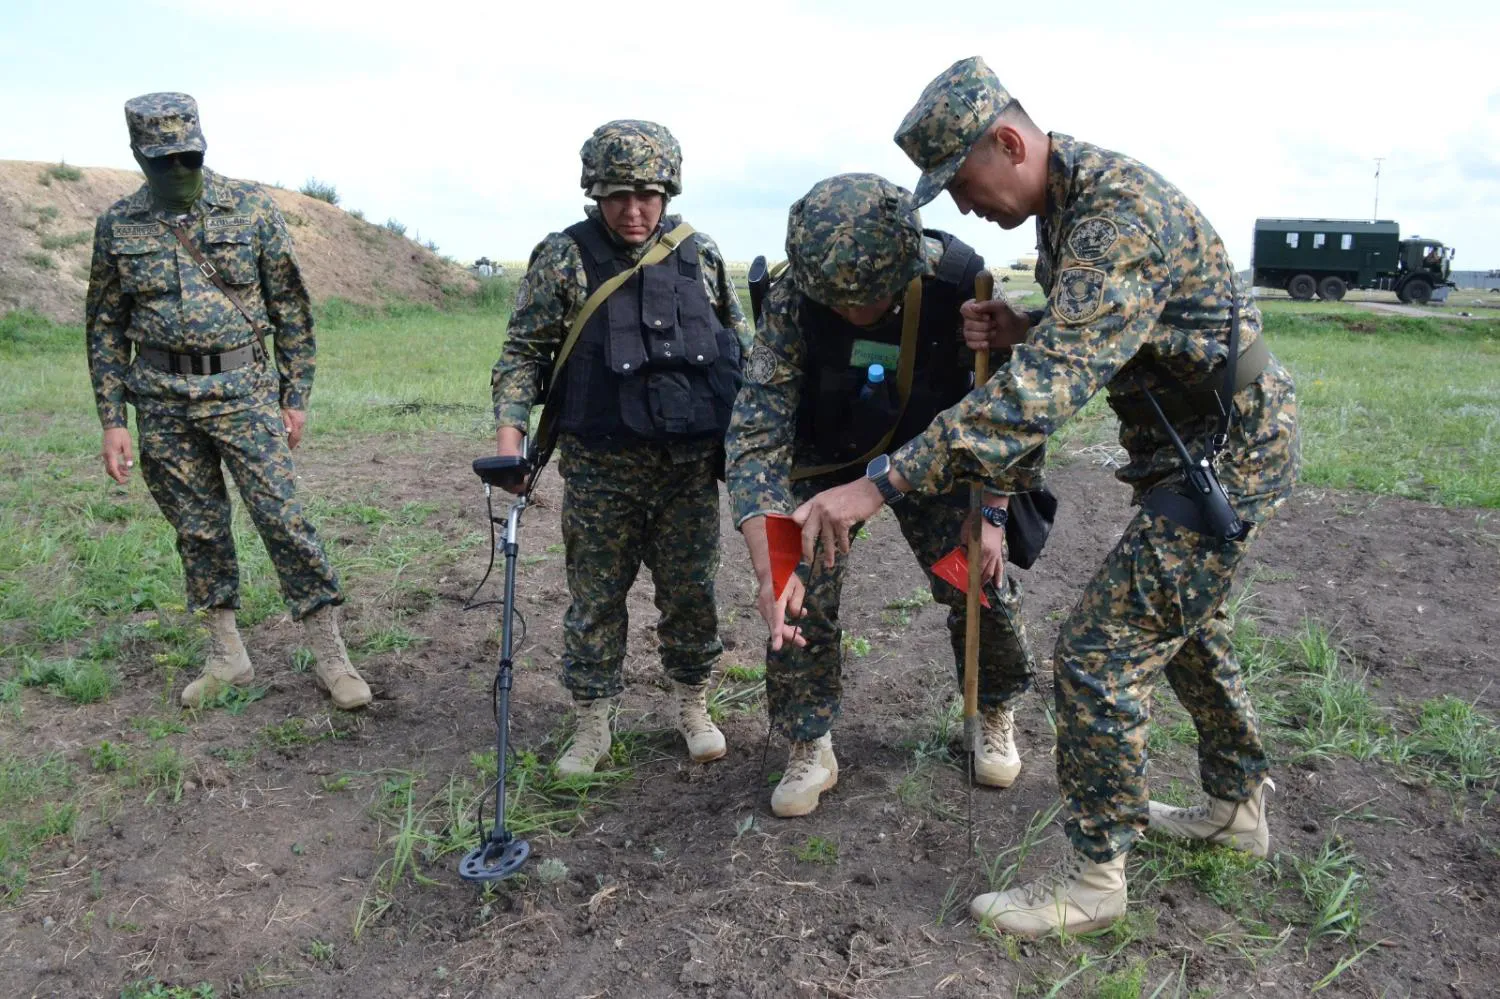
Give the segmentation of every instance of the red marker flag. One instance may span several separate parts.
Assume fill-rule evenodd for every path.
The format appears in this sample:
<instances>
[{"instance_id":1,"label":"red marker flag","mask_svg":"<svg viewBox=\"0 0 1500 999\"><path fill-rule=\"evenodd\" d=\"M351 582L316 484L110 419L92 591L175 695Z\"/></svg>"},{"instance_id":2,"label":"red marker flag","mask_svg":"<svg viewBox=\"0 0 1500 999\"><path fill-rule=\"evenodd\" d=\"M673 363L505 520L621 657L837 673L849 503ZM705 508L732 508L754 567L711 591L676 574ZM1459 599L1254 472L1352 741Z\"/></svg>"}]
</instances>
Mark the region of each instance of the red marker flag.
<instances>
[{"instance_id":1,"label":"red marker flag","mask_svg":"<svg viewBox=\"0 0 1500 999\"><path fill-rule=\"evenodd\" d=\"M966 552L963 546L955 548L932 566L933 573L967 595L968 591L969 572ZM990 606L987 596L981 587L980 600L985 609Z\"/></svg>"},{"instance_id":2,"label":"red marker flag","mask_svg":"<svg viewBox=\"0 0 1500 999\"><path fill-rule=\"evenodd\" d=\"M779 599L802 558L802 537L801 528L790 515L770 513L766 515L766 527L770 554L773 591Z\"/></svg>"}]
</instances>

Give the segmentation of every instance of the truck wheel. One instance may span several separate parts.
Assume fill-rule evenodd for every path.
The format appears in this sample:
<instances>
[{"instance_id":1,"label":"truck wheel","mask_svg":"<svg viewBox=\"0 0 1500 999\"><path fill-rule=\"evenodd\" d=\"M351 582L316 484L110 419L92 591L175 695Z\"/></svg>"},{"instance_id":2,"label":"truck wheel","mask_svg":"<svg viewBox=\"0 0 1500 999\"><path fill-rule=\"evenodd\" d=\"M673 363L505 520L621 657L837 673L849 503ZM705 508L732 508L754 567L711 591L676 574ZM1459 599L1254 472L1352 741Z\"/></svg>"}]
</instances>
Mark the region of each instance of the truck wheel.
<instances>
[{"instance_id":1,"label":"truck wheel","mask_svg":"<svg viewBox=\"0 0 1500 999\"><path fill-rule=\"evenodd\" d=\"M1347 288L1345 282L1337 276L1329 276L1322 279L1318 286L1318 296L1325 301L1337 302L1344 298Z\"/></svg>"},{"instance_id":2,"label":"truck wheel","mask_svg":"<svg viewBox=\"0 0 1500 999\"><path fill-rule=\"evenodd\" d=\"M1317 286L1313 276L1306 274L1297 274L1291 278L1287 285L1287 289L1291 297L1296 300L1303 301L1311 300L1314 296Z\"/></svg>"},{"instance_id":3,"label":"truck wheel","mask_svg":"<svg viewBox=\"0 0 1500 999\"><path fill-rule=\"evenodd\" d=\"M1433 287L1427 279L1419 277L1414 277L1405 285L1403 290L1408 301L1418 304L1426 304L1430 299Z\"/></svg>"}]
</instances>

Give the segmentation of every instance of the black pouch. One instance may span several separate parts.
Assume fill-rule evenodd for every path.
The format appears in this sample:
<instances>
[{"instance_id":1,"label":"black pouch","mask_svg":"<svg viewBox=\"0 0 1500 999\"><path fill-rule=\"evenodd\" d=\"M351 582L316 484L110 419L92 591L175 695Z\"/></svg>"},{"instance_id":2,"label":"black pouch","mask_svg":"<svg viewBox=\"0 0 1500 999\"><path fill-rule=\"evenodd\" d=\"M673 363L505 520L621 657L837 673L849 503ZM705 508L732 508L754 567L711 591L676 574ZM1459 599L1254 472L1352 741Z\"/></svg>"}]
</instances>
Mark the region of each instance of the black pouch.
<instances>
[{"instance_id":1,"label":"black pouch","mask_svg":"<svg viewBox=\"0 0 1500 999\"><path fill-rule=\"evenodd\" d=\"M672 366L689 362L689 350L679 323L674 271L667 267L645 267L641 273L641 324L644 330L645 347L651 364L656 367Z\"/></svg>"},{"instance_id":2,"label":"black pouch","mask_svg":"<svg viewBox=\"0 0 1500 999\"><path fill-rule=\"evenodd\" d=\"M1055 521L1058 500L1048 488L1014 494L1010 497L1007 508L1006 535L1007 560L1024 569L1029 569L1041 554Z\"/></svg>"},{"instance_id":3,"label":"black pouch","mask_svg":"<svg viewBox=\"0 0 1500 999\"><path fill-rule=\"evenodd\" d=\"M682 372L658 372L648 375L646 381L647 404L652 424L659 433L669 436L686 436L691 434L694 414L694 395L687 375Z\"/></svg>"}]
</instances>

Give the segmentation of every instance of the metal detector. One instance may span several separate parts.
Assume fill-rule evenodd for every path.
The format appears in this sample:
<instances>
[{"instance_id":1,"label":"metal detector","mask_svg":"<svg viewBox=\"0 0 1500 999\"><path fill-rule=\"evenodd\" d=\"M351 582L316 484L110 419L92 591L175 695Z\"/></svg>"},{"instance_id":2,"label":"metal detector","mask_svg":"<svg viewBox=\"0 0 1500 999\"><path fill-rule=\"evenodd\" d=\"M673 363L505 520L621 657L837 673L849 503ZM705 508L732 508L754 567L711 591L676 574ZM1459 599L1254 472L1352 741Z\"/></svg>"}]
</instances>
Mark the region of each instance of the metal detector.
<instances>
[{"instance_id":1,"label":"metal detector","mask_svg":"<svg viewBox=\"0 0 1500 999\"><path fill-rule=\"evenodd\" d=\"M500 658L491 695L496 727L497 776L491 789L496 795L495 823L478 846L463 857L458 869L460 877L472 883L491 883L509 878L520 870L531 852L527 841L515 837L505 826L508 753L509 699L512 682L513 623L516 616L515 591L519 518L529 502L529 488L516 497L504 519L495 517L491 487L513 488L524 484L532 471L530 460L520 456L491 456L473 460L473 469L483 483L493 542L489 566L476 591L483 586L493 568L495 550L504 553L505 571L501 616ZM484 798L489 796L488 789L478 802L479 829L484 830ZM495 601L474 604L472 595L464 609L489 605ZM495 526L503 524L504 534L495 538Z\"/></svg>"}]
</instances>

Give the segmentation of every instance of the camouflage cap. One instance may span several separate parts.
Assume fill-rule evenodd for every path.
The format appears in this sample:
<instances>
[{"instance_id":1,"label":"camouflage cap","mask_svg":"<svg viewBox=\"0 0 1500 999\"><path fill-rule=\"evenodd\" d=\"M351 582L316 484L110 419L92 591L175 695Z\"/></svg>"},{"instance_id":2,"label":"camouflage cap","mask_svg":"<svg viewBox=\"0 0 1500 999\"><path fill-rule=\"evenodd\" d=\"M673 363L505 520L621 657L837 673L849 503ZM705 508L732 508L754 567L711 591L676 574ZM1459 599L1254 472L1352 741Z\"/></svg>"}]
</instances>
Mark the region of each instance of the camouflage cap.
<instances>
[{"instance_id":1,"label":"camouflage cap","mask_svg":"<svg viewBox=\"0 0 1500 999\"><path fill-rule=\"evenodd\" d=\"M132 146L144 156L150 158L186 151L206 151L206 144L201 129L197 103L190 95L174 92L161 92L143 95L127 101L124 108Z\"/></svg>"},{"instance_id":2,"label":"camouflage cap","mask_svg":"<svg viewBox=\"0 0 1500 999\"><path fill-rule=\"evenodd\" d=\"M928 84L915 105L904 118L894 137L896 143L923 173L915 189L915 204L922 207L939 195L958 171L971 147L1014 101L981 57L975 56L955 63Z\"/></svg>"},{"instance_id":3,"label":"camouflage cap","mask_svg":"<svg viewBox=\"0 0 1500 999\"><path fill-rule=\"evenodd\" d=\"M786 248L791 273L798 290L819 303L835 308L867 306L897 294L925 268L921 222L909 193L886 179L866 172L837 175L820 181L790 208Z\"/></svg>"},{"instance_id":4,"label":"camouflage cap","mask_svg":"<svg viewBox=\"0 0 1500 999\"><path fill-rule=\"evenodd\" d=\"M612 121L598 127L581 148L582 169L581 186L592 193L597 184L620 185L639 189L649 185L661 185L669 196L680 194L682 154L680 144L666 127L652 122L626 119Z\"/></svg>"}]
</instances>

